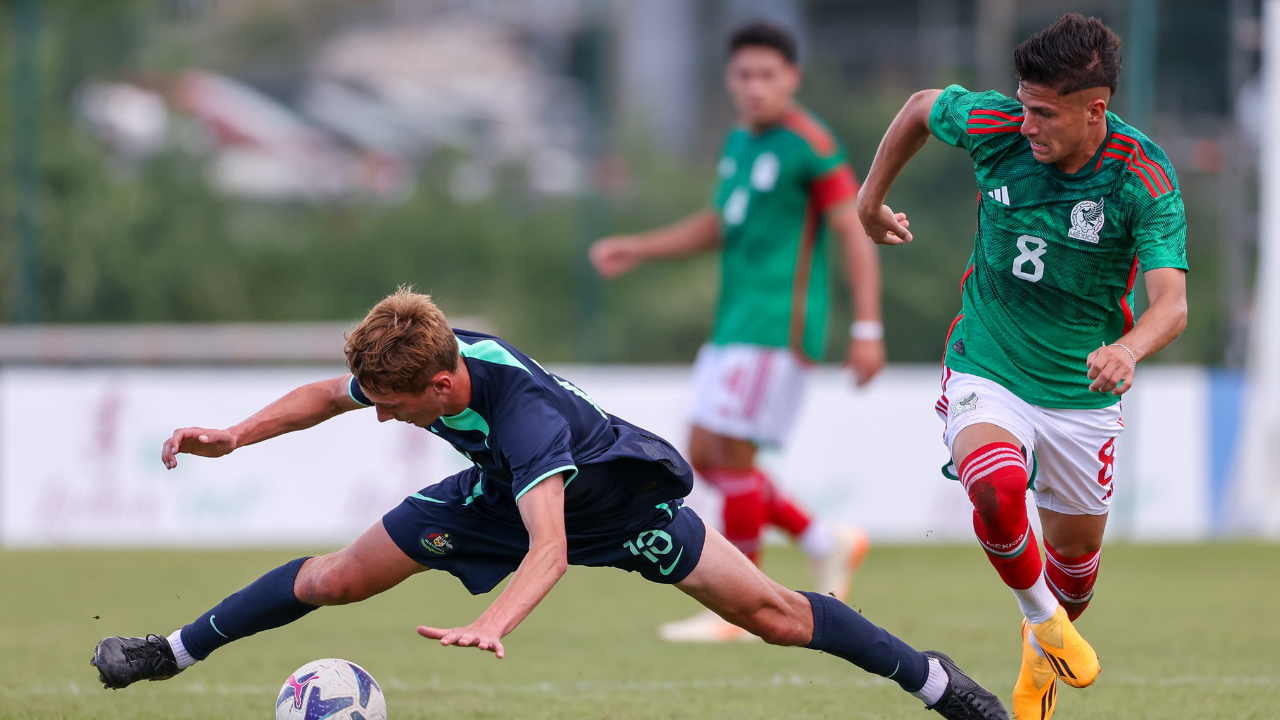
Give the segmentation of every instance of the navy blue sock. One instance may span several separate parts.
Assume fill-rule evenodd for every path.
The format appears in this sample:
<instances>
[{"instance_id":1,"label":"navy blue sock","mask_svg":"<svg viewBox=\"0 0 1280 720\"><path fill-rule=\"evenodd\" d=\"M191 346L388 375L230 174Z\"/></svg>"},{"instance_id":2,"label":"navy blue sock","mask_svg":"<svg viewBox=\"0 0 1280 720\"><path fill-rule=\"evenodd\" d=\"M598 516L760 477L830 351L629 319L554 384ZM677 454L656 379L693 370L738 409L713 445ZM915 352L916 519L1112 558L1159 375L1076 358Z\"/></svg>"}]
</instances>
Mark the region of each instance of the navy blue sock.
<instances>
[{"instance_id":1,"label":"navy blue sock","mask_svg":"<svg viewBox=\"0 0 1280 720\"><path fill-rule=\"evenodd\" d=\"M318 607L299 601L294 593L293 586L301 566L309 557L296 559L267 573L240 591L231 595L192 623L181 629L182 644L193 659L203 660L214 650L233 641L295 621Z\"/></svg>"},{"instance_id":2,"label":"navy blue sock","mask_svg":"<svg viewBox=\"0 0 1280 720\"><path fill-rule=\"evenodd\" d=\"M895 681L907 692L918 692L929 678L928 658L833 597L810 592L802 592L810 601L814 617L813 637L807 647L842 658L869 672Z\"/></svg>"}]
</instances>

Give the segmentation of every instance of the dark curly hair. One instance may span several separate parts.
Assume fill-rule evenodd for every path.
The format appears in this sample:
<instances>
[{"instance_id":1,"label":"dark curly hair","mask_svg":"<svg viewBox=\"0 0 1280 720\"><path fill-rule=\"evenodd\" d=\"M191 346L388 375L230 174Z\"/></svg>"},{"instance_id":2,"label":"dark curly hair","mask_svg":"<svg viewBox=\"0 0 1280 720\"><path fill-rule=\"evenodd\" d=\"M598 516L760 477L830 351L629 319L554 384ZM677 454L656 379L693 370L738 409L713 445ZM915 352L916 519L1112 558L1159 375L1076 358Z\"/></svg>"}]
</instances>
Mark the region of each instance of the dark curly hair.
<instances>
[{"instance_id":1,"label":"dark curly hair","mask_svg":"<svg viewBox=\"0 0 1280 720\"><path fill-rule=\"evenodd\" d=\"M1121 67L1120 38L1099 19L1078 14L1066 14L1048 27L1036 33L1014 50L1014 66L1019 80L1047 86L1064 95L1094 87L1107 87L1114 95Z\"/></svg>"}]
</instances>

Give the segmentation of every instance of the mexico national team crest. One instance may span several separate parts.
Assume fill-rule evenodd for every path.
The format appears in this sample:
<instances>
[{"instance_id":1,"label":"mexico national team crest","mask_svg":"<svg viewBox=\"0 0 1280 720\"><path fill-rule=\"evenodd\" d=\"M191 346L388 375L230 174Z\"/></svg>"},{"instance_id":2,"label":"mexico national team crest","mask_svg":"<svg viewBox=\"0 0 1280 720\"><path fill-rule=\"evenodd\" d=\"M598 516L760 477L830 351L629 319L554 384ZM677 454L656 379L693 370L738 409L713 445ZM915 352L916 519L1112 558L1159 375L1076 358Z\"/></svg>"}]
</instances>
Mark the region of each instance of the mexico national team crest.
<instances>
[{"instance_id":1,"label":"mexico national team crest","mask_svg":"<svg viewBox=\"0 0 1280 720\"><path fill-rule=\"evenodd\" d=\"M970 393L968 396L961 399L951 405L951 414L954 418L977 409L979 400L976 393Z\"/></svg>"},{"instance_id":2,"label":"mexico national team crest","mask_svg":"<svg viewBox=\"0 0 1280 720\"><path fill-rule=\"evenodd\" d=\"M421 545L428 551L434 554L443 556L453 551L454 546L448 533L433 532L429 531L420 538Z\"/></svg>"},{"instance_id":3,"label":"mexico national team crest","mask_svg":"<svg viewBox=\"0 0 1280 720\"><path fill-rule=\"evenodd\" d=\"M1095 244L1099 243L1099 235L1104 223L1104 209L1103 200L1101 199L1097 202L1086 200L1077 203L1072 210L1070 215L1071 225L1068 236L1075 239Z\"/></svg>"}]
</instances>

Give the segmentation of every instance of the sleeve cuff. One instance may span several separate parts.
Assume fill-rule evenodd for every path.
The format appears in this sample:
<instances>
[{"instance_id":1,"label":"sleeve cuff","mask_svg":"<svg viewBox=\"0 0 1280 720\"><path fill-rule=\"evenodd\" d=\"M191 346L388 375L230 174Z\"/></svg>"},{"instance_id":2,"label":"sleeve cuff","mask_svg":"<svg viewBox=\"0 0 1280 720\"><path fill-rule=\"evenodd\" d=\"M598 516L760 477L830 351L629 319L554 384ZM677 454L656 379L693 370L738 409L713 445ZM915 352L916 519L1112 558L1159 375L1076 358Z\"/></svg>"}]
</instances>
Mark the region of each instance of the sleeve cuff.
<instances>
[{"instance_id":1,"label":"sleeve cuff","mask_svg":"<svg viewBox=\"0 0 1280 720\"><path fill-rule=\"evenodd\" d=\"M959 142L958 136L948 136L942 126L943 116L952 97L963 92L967 92L963 87L953 84L944 89L935 101L930 110L928 121L930 133L938 139L950 145L958 146Z\"/></svg>"},{"instance_id":2,"label":"sleeve cuff","mask_svg":"<svg viewBox=\"0 0 1280 720\"><path fill-rule=\"evenodd\" d=\"M1170 268L1180 270L1185 272L1189 272L1189 265L1186 260L1162 260L1154 261L1149 265L1142 263L1140 258L1139 262L1140 270L1144 273L1152 270Z\"/></svg>"},{"instance_id":3,"label":"sleeve cuff","mask_svg":"<svg viewBox=\"0 0 1280 720\"><path fill-rule=\"evenodd\" d=\"M347 384L348 393L352 400L363 407L370 407L374 404L364 394L360 388L355 376L351 375Z\"/></svg>"},{"instance_id":4,"label":"sleeve cuff","mask_svg":"<svg viewBox=\"0 0 1280 720\"><path fill-rule=\"evenodd\" d=\"M825 213L847 201L856 198L859 186L852 169L849 165L843 163L827 173L815 179L811 185L810 192L818 210Z\"/></svg>"},{"instance_id":5,"label":"sleeve cuff","mask_svg":"<svg viewBox=\"0 0 1280 720\"><path fill-rule=\"evenodd\" d=\"M578 470L575 465L569 464L549 470L541 474L533 481L524 487L515 497L515 501L518 503L521 497L544 480L551 476L562 472L566 473L565 486L567 487L577 475Z\"/></svg>"}]
</instances>

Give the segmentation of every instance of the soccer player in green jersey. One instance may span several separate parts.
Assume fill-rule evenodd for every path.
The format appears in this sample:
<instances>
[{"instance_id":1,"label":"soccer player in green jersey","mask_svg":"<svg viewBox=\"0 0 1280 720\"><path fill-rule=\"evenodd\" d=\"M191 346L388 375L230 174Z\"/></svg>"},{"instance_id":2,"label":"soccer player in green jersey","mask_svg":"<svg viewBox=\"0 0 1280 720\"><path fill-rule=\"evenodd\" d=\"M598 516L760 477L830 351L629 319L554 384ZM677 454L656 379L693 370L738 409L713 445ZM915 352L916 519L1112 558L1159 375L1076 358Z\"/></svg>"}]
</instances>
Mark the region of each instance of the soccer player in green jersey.
<instances>
[{"instance_id":1,"label":"soccer player in green jersey","mask_svg":"<svg viewBox=\"0 0 1280 720\"><path fill-rule=\"evenodd\" d=\"M606 238L593 245L591 258L604 277L612 278L648 261L722 249L722 285L713 337L700 351L695 364L690 458L701 477L718 488L724 496L723 526L726 537L758 564L763 526L772 523L794 536L814 564L818 591L847 598L852 575L869 546L864 532L832 527L814 518L781 493L756 465L757 447L781 445L795 422L810 366L824 351L829 290L825 237L829 226L842 241L854 306L848 362L859 384L869 381L884 364L877 250L865 235L854 208L858 183L837 140L817 118L794 102L801 79L794 38L778 26L756 22L737 30L731 38L725 80L741 118L726 134L712 206L679 223L640 235ZM664 625L660 634L671 641L718 641L747 638L741 630L706 612L686 621Z\"/></svg>"},{"instance_id":2,"label":"soccer player in green jersey","mask_svg":"<svg viewBox=\"0 0 1280 720\"><path fill-rule=\"evenodd\" d=\"M1014 692L1014 714L1022 720L1046 720L1055 711L1057 678L1076 688L1092 684L1100 668L1096 654L1071 624L1090 603L1113 485L1115 440L1122 430L1120 395L1134 387L1136 364L1160 351L1181 333L1186 323L1184 208L1173 167L1157 144L1107 110L1120 71L1119 38L1098 19L1068 14L1018 47L1013 56L1019 84L1016 100L994 92L970 92L958 86L915 93L886 132L859 198L858 211L869 234L878 243L892 245L912 241L906 216L884 205L890 185L930 135L970 153L980 191L974 254L962 281L963 303L947 340L942 395L936 408L946 423L945 437L959 478L973 503L975 533L1004 582L1013 590L1024 616L1022 667ZM1043 565L1025 507L1029 476L1043 528L1048 563ZM1132 290L1141 268L1151 305L1135 323Z\"/></svg>"}]
</instances>

